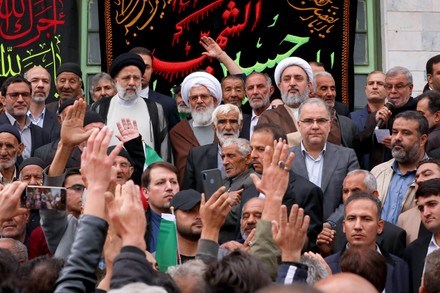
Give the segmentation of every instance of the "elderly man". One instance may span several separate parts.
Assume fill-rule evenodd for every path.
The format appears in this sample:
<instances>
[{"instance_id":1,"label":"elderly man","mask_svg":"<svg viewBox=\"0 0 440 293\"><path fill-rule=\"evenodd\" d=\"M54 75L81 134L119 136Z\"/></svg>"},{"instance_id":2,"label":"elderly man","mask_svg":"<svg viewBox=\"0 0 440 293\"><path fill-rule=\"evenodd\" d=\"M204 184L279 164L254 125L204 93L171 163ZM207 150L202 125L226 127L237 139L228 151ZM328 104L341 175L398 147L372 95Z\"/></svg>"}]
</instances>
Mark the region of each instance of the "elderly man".
<instances>
[{"instance_id":1,"label":"elderly man","mask_svg":"<svg viewBox=\"0 0 440 293\"><path fill-rule=\"evenodd\" d=\"M297 123L302 139L301 144L294 147L292 149L296 156L293 171L302 176L321 188L323 193L323 219L327 220L335 210L342 202L342 183L347 173L352 170L360 168L355 153L352 149L328 143L327 140L330 130L330 121L331 115L329 109L323 100L316 98L310 98L303 103L299 109L300 118Z\"/></svg>"},{"instance_id":2,"label":"elderly man","mask_svg":"<svg viewBox=\"0 0 440 293\"><path fill-rule=\"evenodd\" d=\"M18 157L23 153L24 145L22 144L20 135L16 128L8 124L4 124L0 126L0 159L1 157L0 166L0 183L4 185L11 182L16 180L19 176L17 161Z\"/></svg>"},{"instance_id":3,"label":"elderly man","mask_svg":"<svg viewBox=\"0 0 440 293\"><path fill-rule=\"evenodd\" d=\"M281 95L284 105L278 107L265 112L260 117L258 123L272 123L278 125L283 132L286 136L287 134L289 146L293 146L299 144L301 140L301 136L296 126L299 115L298 112L300 104L307 99L312 88L313 74L310 65L304 60L298 57L290 57L281 61L277 66L275 70L274 77L276 83L281 93Z\"/></svg>"},{"instance_id":4,"label":"elderly man","mask_svg":"<svg viewBox=\"0 0 440 293\"><path fill-rule=\"evenodd\" d=\"M387 271L386 292L409 292L408 275L408 265L401 259L389 253L377 245L376 240L377 234L382 233L384 223L380 217L381 213L381 205L379 200L373 195L366 193L358 193L350 196L344 204L345 210L344 209L343 232L345 233L348 243L342 250L330 256L325 259L334 274L342 272L340 264L341 258L345 251L353 247L365 247L374 250L383 255L387 263Z\"/></svg>"},{"instance_id":5,"label":"elderly man","mask_svg":"<svg viewBox=\"0 0 440 293\"><path fill-rule=\"evenodd\" d=\"M250 162L250 155L251 151L249 141L239 138L227 138L222 145L221 156L223 165L225 169L226 175L223 185L227 187L232 197L239 197L241 192L254 185L250 174L254 173L253 169L249 168ZM225 222L220 231L219 239L219 243L223 243L232 240L236 238L235 233L237 224L239 223L240 205L238 205L239 199L238 200L227 217ZM237 191L236 194L232 192Z\"/></svg>"},{"instance_id":6,"label":"elderly man","mask_svg":"<svg viewBox=\"0 0 440 293\"><path fill-rule=\"evenodd\" d=\"M82 90L83 86L82 77L82 73L81 69L79 65L75 63L63 63L57 70L56 75L56 79L55 83L57 92L59 96L59 100L50 103L46 105L46 108L53 113L57 113L59 106L65 101L69 99L77 99L83 96Z\"/></svg>"},{"instance_id":7,"label":"elderly man","mask_svg":"<svg viewBox=\"0 0 440 293\"><path fill-rule=\"evenodd\" d=\"M162 106L152 100L142 98L140 94L142 77L146 67L144 62L139 55L132 53L123 53L116 58L112 63L109 70L118 91L116 95L110 98L103 99L93 104L91 110L98 112L106 122L106 125L116 133L118 132L117 123L126 118L138 121L138 130L144 141L148 146L152 148L166 161L171 160L168 137L167 125ZM116 136L113 136L110 145L116 145L118 142Z\"/></svg>"},{"instance_id":8,"label":"elderly man","mask_svg":"<svg viewBox=\"0 0 440 293\"><path fill-rule=\"evenodd\" d=\"M246 95L249 99L249 103L252 109L252 115L244 118L243 123L243 128L239 136L246 139L250 139L252 135L254 129L257 124L262 113L271 108L270 102L270 98L274 91L272 84L271 78L267 74L258 72L252 72L247 78L245 83L245 87Z\"/></svg>"},{"instance_id":9,"label":"elderly man","mask_svg":"<svg viewBox=\"0 0 440 293\"><path fill-rule=\"evenodd\" d=\"M336 87L334 79L332 75L325 71L314 73L314 78L312 84L312 91L311 96L313 96L322 99L328 106L331 112L331 128L328 139L328 142L338 145L349 147L353 147L353 140L356 134L356 125L352 120L338 113L336 109Z\"/></svg>"},{"instance_id":10,"label":"elderly man","mask_svg":"<svg viewBox=\"0 0 440 293\"><path fill-rule=\"evenodd\" d=\"M241 111L235 106L231 104L225 104L217 107L212 114L212 128L216 135L220 143L214 143L192 148L189 152L184 175L182 189L194 189L200 192L204 192L202 176L201 171L211 169L218 168L222 172L222 176L226 178L226 173L220 155L222 149L222 145L227 138L237 138L241 129L243 120Z\"/></svg>"},{"instance_id":11,"label":"elderly man","mask_svg":"<svg viewBox=\"0 0 440 293\"><path fill-rule=\"evenodd\" d=\"M420 283L423 271L425 268L425 259L427 255L439 249L440 237L440 178L428 180L420 184L415 195L417 207L420 213L420 217L423 224L430 233L429 235L419 238L410 244L405 251L405 260L407 261L410 268L410 284L411 292L416 292L420 286Z\"/></svg>"},{"instance_id":12,"label":"elderly man","mask_svg":"<svg viewBox=\"0 0 440 293\"><path fill-rule=\"evenodd\" d=\"M33 124L27 114L30 106L32 87L31 83L21 76L17 75L7 79L2 86L2 94L5 98L4 100L5 112L0 115L0 124L8 124L14 126L20 134L21 140L25 146L22 155L23 160L32 156L33 156L34 150L50 141L49 135L36 125ZM21 157L18 161L21 162Z\"/></svg>"},{"instance_id":13,"label":"elderly man","mask_svg":"<svg viewBox=\"0 0 440 293\"><path fill-rule=\"evenodd\" d=\"M180 121L178 113L176 104L172 98L163 94L159 93L155 91L149 86L154 68L154 58L152 53L149 49L142 47L134 47L129 52L139 55L145 63L145 71L141 82L142 88L139 94L142 98L149 99L158 103L163 107L164 114L167 119L168 125L168 130L170 130Z\"/></svg>"},{"instance_id":14,"label":"elderly man","mask_svg":"<svg viewBox=\"0 0 440 293\"><path fill-rule=\"evenodd\" d=\"M60 126L57 120L56 114L50 111L47 111L45 103L51 88L51 77L48 71L44 68L40 66L35 66L30 69L24 74L24 78L30 82L32 86L32 98L30 102L30 107L28 113L27 113L32 123L37 125L50 135L51 142L52 141L59 138Z\"/></svg>"},{"instance_id":15,"label":"elderly man","mask_svg":"<svg viewBox=\"0 0 440 293\"><path fill-rule=\"evenodd\" d=\"M221 85L217 79L209 73L203 72L195 72L188 75L182 82L181 94L184 101L190 108L192 119L189 120L185 119L179 122L170 132L170 139L173 150L175 164L179 171L179 182L184 186L184 175L188 154L192 148L211 144L216 141L215 131L211 125L212 115L216 107L221 103L222 95Z\"/></svg>"},{"instance_id":16,"label":"elderly man","mask_svg":"<svg viewBox=\"0 0 440 293\"><path fill-rule=\"evenodd\" d=\"M416 167L421 160L426 157L424 149L427 140L428 132L428 123L425 117L419 113L414 111L406 111L397 115L394 120L391 141L391 147L393 159L376 166L371 172L377 179L379 193L381 202L383 203L382 218L396 225L399 214L415 206L414 199L415 186L414 181L416 173Z\"/></svg>"},{"instance_id":17,"label":"elderly man","mask_svg":"<svg viewBox=\"0 0 440 293\"><path fill-rule=\"evenodd\" d=\"M427 154L433 157L440 158L440 93L436 91L427 91L417 97L417 111L423 115L427 119L429 127L428 140L426 145L425 150Z\"/></svg>"},{"instance_id":18,"label":"elderly man","mask_svg":"<svg viewBox=\"0 0 440 293\"><path fill-rule=\"evenodd\" d=\"M91 79L90 95L92 98L94 103L106 97L110 97L114 96L117 92L117 91L116 87L112 78L109 74L104 72L100 72L93 76L92 81Z\"/></svg>"}]
</instances>

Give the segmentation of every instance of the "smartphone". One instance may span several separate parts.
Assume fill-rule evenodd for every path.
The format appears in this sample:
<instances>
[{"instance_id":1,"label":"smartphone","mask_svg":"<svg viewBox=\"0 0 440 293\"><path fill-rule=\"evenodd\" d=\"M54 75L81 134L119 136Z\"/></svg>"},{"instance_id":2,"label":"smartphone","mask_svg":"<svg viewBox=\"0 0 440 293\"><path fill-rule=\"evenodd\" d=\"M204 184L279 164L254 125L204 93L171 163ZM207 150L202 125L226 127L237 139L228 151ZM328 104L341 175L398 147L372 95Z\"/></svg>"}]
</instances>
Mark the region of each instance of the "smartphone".
<instances>
[{"instance_id":1,"label":"smartphone","mask_svg":"<svg viewBox=\"0 0 440 293\"><path fill-rule=\"evenodd\" d=\"M21 206L28 209L49 210L66 210L66 189L62 187L44 186L27 186L21 197Z\"/></svg>"},{"instance_id":2,"label":"smartphone","mask_svg":"<svg viewBox=\"0 0 440 293\"><path fill-rule=\"evenodd\" d=\"M216 168L217 169L210 169L201 171L202 177L203 187L206 199L209 199L212 195L214 193L222 186L222 177L221 172L220 170Z\"/></svg>"}]
</instances>

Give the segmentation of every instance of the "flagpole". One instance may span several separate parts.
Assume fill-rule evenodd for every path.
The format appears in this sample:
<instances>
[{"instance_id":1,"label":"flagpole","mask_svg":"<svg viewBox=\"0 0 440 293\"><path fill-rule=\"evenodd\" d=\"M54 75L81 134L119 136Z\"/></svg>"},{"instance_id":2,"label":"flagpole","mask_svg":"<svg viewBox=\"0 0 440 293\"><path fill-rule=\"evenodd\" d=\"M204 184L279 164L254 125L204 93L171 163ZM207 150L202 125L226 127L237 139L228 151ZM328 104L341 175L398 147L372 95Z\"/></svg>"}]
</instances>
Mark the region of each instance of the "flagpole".
<instances>
[{"instance_id":1,"label":"flagpole","mask_svg":"<svg viewBox=\"0 0 440 293\"><path fill-rule=\"evenodd\" d=\"M182 263L180 253L180 251L178 239L177 224L177 220L174 213L174 208L175 207L171 206L170 209L172 215L174 216L175 220L175 225L174 225L176 232L176 236L177 252L177 261L178 265L181 265Z\"/></svg>"}]
</instances>

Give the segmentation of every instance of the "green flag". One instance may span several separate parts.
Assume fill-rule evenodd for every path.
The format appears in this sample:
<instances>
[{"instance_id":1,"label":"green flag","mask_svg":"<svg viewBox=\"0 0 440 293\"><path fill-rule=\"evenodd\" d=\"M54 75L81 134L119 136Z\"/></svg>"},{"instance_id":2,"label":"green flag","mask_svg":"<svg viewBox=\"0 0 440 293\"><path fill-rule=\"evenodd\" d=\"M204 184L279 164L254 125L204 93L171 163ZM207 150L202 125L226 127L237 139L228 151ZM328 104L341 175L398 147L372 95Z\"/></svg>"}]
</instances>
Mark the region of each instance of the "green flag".
<instances>
[{"instance_id":1,"label":"green flag","mask_svg":"<svg viewBox=\"0 0 440 293\"><path fill-rule=\"evenodd\" d=\"M163 159L159 156L155 150L148 145L144 143L144 149L145 157L144 170L148 168L147 167L153 163L160 161L163 161Z\"/></svg>"},{"instance_id":2,"label":"green flag","mask_svg":"<svg viewBox=\"0 0 440 293\"><path fill-rule=\"evenodd\" d=\"M159 271L164 272L171 266L176 266L178 263L178 255L179 257L178 248L175 215L162 213L162 217L161 221L158 235L156 252L155 257L157 261L159 267Z\"/></svg>"}]
</instances>

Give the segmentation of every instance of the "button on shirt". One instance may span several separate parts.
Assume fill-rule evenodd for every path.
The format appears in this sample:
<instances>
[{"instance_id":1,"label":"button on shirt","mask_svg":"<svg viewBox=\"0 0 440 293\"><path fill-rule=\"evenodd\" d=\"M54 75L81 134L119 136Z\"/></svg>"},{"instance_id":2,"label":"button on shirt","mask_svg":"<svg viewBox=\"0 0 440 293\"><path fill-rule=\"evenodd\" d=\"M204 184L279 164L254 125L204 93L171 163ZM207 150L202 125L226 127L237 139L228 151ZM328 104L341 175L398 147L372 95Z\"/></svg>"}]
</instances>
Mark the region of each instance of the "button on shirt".
<instances>
[{"instance_id":1,"label":"button on shirt","mask_svg":"<svg viewBox=\"0 0 440 293\"><path fill-rule=\"evenodd\" d=\"M21 141L24 145L24 149L22 153L22 156L23 160L24 160L30 157L31 152L32 148L32 142L30 125L32 124L31 120L27 117L24 128L22 129L21 130L20 126L14 117L12 116L7 112L5 112L6 115L12 126L16 128L19 132L21 137Z\"/></svg>"},{"instance_id":2,"label":"button on shirt","mask_svg":"<svg viewBox=\"0 0 440 293\"><path fill-rule=\"evenodd\" d=\"M310 181L319 187L321 187L322 174L324 159L324 154L326 150L326 144L325 144L323 149L320 153L318 157L315 159L307 152L302 142L301 143L301 151L302 151L305 158L305 162L307 170L308 176L309 181Z\"/></svg>"},{"instance_id":3,"label":"button on shirt","mask_svg":"<svg viewBox=\"0 0 440 293\"><path fill-rule=\"evenodd\" d=\"M383 220L396 224L402 209L402 204L409 187L415 180L416 170L407 171L407 174L402 174L397 164L397 161L394 161L391 167L394 171L390 182L385 202L383 205L382 216L381 214Z\"/></svg>"}]
</instances>

